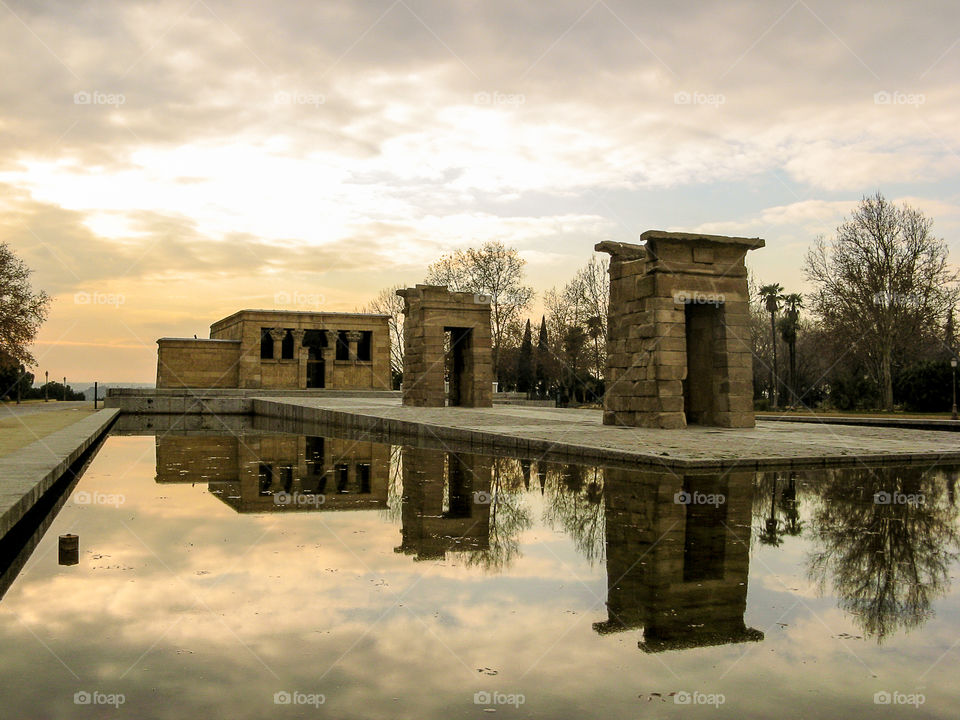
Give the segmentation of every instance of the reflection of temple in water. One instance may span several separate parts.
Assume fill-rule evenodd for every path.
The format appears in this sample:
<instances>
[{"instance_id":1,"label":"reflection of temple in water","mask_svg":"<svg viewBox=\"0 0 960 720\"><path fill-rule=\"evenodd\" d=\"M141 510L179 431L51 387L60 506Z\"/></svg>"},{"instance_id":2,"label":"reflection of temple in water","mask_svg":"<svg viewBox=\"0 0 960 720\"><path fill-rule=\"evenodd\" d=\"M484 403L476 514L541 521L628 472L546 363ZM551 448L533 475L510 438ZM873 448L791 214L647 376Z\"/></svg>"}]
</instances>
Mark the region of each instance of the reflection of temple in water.
<instances>
[{"instance_id":1,"label":"reflection of temple in water","mask_svg":"<svg viewBox=\"0 0 960 720\"><path fill-rule=\"evenodd\" d=\"M372 509L386 507L390 460L389 446L378 443L287 434L245 434L216 436L190 435L165 435L157 437L157 482L208 482L209 491L240 513L306 510ZM290 495L288 503L277 502L280 493Z\"/></svg>"},{"instance_id":2,"label":"reflection of temple in water","mask_svg":"<svg viewBox=\"0 0 960 720\"><path fill-rule=\"evenodd\" d=\"M608 621L593 624L596 631L603 633L642 627L645 635L640 647L647 652L762 640L762 632L746 627L743 618L746 606L752 496L752 473L688 474L681 478L670 472L605 469L605 492L608 589ZM708 502L721 496L725 502Z\"/></svg>"},{"instance_id":3,"label":"reflection of temple in water","mask_svg":"<svg viewBox=\"0 0 960 720\"><path fill-rule=\"evenodd\" d=\"M402 543L395 551L414 556L416 560L443 559L447 551L466 550L486 550L489 545L491 458L487 456L405 447L402 451L403 491L401 510L402 524Z\"/></svg>"}]
</instances>

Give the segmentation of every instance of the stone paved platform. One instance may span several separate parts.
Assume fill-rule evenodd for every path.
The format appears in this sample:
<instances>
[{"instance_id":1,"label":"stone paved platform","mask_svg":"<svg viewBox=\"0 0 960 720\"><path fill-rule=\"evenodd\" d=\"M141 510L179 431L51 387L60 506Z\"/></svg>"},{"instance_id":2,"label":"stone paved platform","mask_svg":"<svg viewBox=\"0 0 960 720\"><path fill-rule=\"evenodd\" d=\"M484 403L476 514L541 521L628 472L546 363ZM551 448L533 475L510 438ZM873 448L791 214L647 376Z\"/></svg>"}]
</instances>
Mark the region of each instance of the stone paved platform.
<instances>
[{"instance_id":1,"label":"stone paved platform","mask_svg":"<svg viewBox=\"0 0 960 720\"><path fill-rule=\"evenodd\" d=\"M386 434L397 439L449 441L491 451L498 449L535 457L547 453L584 462L622 462L682 468L734 467L764 469L834 465L927 463L960 465L960 438L955 432L803 423L761 422L753 429L729 429L693 426L678 430L623 428L602 425L601 411L514 406L496 406L492 408L403 408L396 399L329 398L319 399L261 398L254 400L254 413L259 416L334 425L340 428Z\"/></svg>"},{"instance_id":2,"label":"stone paved platform","mask_svg":"<svg viewBox=\"0 0 960 720\"><path fill-rule=\"evenodd\" d=\"M115 408L94 413L23 448L0 459L0 537L4 536L39 500L63 474L110 426L120 411Z\"/></svg>"}]
</instances>

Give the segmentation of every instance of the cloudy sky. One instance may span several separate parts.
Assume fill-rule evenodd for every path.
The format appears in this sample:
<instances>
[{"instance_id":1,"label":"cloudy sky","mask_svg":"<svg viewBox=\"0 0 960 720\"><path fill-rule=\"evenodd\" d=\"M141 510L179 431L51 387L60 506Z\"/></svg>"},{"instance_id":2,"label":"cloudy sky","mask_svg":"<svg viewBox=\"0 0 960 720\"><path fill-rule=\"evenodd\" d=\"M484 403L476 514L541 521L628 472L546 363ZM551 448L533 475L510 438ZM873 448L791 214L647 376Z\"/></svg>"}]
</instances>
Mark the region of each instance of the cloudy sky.
<instances>
[{"instance_id":1,"label":"cloudy sky","mask_svg":"<svg viewBox=\"0 0 960 720\"><path fill-rule=\"evenodd\" d=\"M156 337L206 335L210 323L242 307L356 310L385 285L422 281L426 265L444 251L496 239L520 249L538 292L564 283L600 240L634 241L647 228L690 230L765 237L768 246L748 258L759 279L803 291L802 258L812 238L831 232L861 196L877 191L923 208L960 258L960 11L953 2L882 3L811 0L641 3L622 0L480 1L364 0L337 3L184 1L61 3L0 0L0 234L35 270L35 282L56 299L36 346L40 372L83 380L151 382L155 377Z\"/></svg>"}]
</instances>

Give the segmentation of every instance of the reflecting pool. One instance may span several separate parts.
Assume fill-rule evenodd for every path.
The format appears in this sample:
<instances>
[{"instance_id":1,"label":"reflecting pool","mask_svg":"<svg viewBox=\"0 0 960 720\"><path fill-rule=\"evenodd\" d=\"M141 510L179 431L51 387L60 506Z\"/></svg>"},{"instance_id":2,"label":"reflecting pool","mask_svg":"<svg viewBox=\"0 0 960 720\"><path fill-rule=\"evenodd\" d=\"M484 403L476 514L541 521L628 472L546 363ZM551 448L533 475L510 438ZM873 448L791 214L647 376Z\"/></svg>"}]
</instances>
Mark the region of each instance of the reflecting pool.
<instances>
[{"instance_id":1,"label":"reflecting pool","mask_svg":"<svg viewBox=\"0 0 960 720\"><path fill-rule=\"evenodd\" d=\"M960 652L960 598L956 586L959 546L954 467L854 468L805 472L675 472L665 468L597 467L374 442L370 438L281 432L238 422L227 428L124 429L111 436L46 524L22 550L6 549L0 609L0 681L3 718L264 718L471 718L496 715L523 718L662 717L955 717L960 691L953 679ZM71 533L80 537L78 562L62 562L57 537Z\"/></svg>"}]
</instances>

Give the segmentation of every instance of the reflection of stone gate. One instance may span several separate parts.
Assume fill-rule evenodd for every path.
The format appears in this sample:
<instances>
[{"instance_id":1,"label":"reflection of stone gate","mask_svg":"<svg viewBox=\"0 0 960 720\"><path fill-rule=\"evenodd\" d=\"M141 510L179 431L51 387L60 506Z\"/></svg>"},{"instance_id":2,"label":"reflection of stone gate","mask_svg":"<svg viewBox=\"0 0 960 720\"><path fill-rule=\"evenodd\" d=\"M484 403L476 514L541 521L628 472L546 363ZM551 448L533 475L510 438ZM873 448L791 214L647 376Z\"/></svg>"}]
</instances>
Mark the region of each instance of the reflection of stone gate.
<instances>
[{"instance_id":1,"label":"reflection of stone gate","mask_svg":"<svg viewBox=\"0 0 960 720\"><path fill-rule=\"evenodd\" d=\"M763 633L744 624L748 586L749 558L754 473L750 472L714 473L688 473L682 478L671 472L641 471L608 468L604 470L608 591L608 620L594 624L594 629L602 634L643 627L642 650L649 652L763 640Z\"/></svg>"},{"instance_id":2,"label":"reflection of stone gate","mask_svg":"<svg viewBox=\"0 0 960 720\"><path fill-rule=\"evenodd\" d=\"M491 407L493 382L489 299L485 296L461 292L451 292L444 286L418 285L414 288L398 290L397 294L404 299L404 338L403 405L443 407L446 403L468 407ZM444 389L445 375L449 375L449 397ZM449 333L449 353L445 349L447 343L446 333Z\"/></svg>"},{"instance_id":3,"label":"reflection of stone gate","mask_svg":"<svg viewBox=\"0 0 960 720\"><path fill-rule=\"evenodd\" d=\"M728 427L754 427L748 296L744 258L748 250L764 247L763 239L652 231L641 234L644 245L601 241L594 249L610 254L610 298L608 314L606 391L604 399L604 424L678 429L690 423Z\"/></svg>"},{"instance_id":4,"label":"reflection of stone gate","mask_svg":"<svg viewBox=\"0 0 960 720\"><path fill-rule=\"evenodd\" d=\"M491 488L491 457L472 454L447 452L405 446L402 451L403 493L401 506L402 526L402 544L395 551L415 556L417 560L442 559L448 551L481 551L489 548Z\"/></svg>"}]
</instances>

